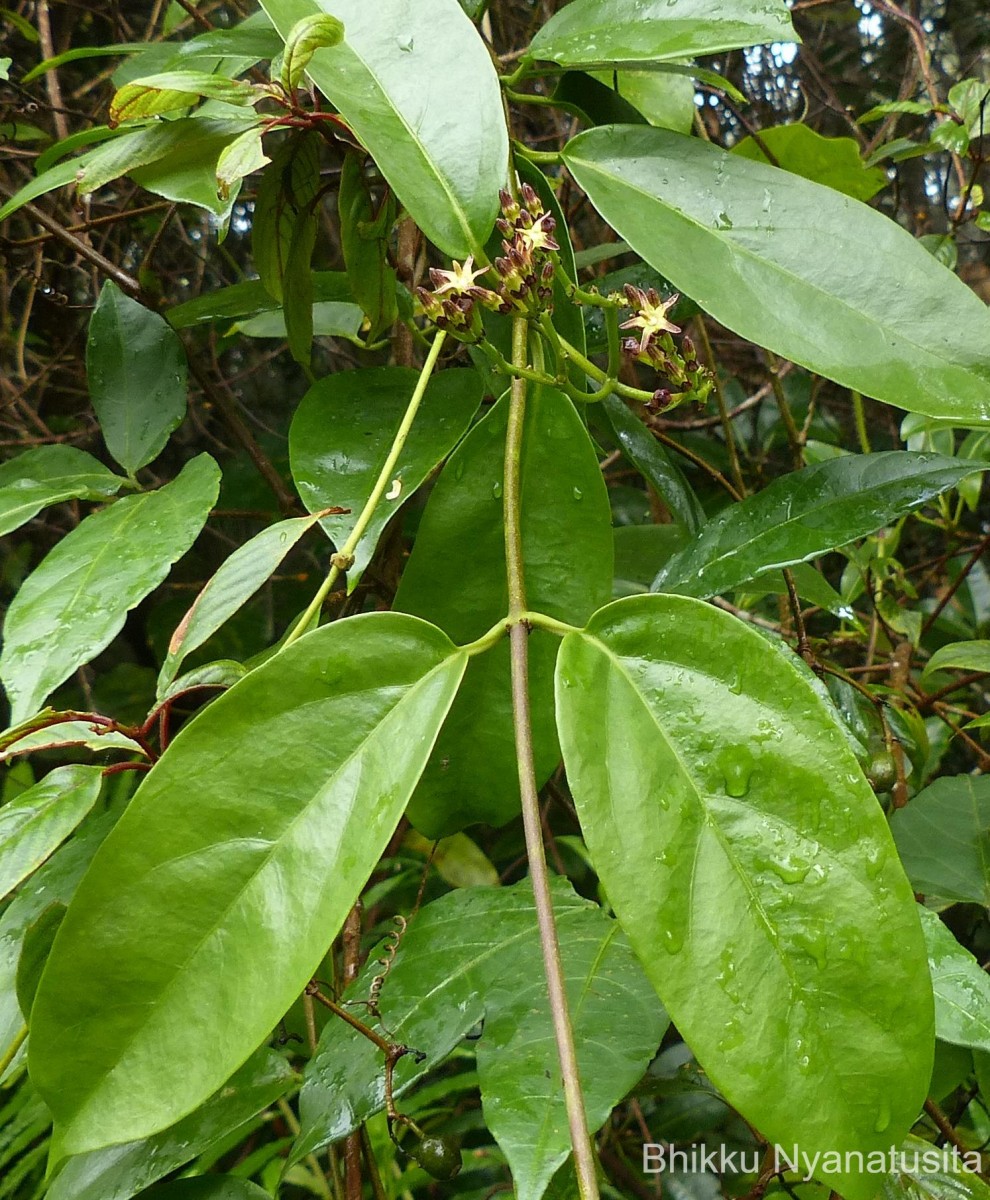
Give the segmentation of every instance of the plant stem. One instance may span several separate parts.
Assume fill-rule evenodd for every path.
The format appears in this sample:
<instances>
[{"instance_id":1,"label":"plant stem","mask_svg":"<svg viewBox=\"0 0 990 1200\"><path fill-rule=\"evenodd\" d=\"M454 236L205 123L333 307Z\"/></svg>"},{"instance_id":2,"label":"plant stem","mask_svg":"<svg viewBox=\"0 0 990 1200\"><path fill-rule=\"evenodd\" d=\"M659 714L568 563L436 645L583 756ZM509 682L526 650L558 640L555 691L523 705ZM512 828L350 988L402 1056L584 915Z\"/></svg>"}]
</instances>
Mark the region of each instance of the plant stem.
<instances>
[{"instance_id":1,"label":"plant stem","mask_svg":"<svg viewBox=\"0 0 990 1200\"><path fill-rule=\"evenodd\" d=\"M445 331L441 330L436 335L388 455L365 505L344 545L331 559L331 568L326 578L297 624L285 639L282 649L289 646L307 631L319 612L325 600L342 572L352 565L354 552L365 532L379 502L392 480L392 473L403 450L446 337Z\"/></svg>"},{"instance_id":2,"label":"plant stem","mask_svg":"<svg viewBox=\"0 0 990 1200\"><path fill-rule=\"evenodd\" d=\"M854 389L851 393L856 431L862 453L869 454L872 450L866 422L862 395Z\"/></svg>"},{"instance_id":3,"label":"plant stem","mask_svg":"<svg viewBox=\"0 0 990 1200\"><path fill-rule=\"evenodd\" d=\"M518 771L528 864L535 902L549 998L579 1190L581 1200L599 1200L593 1150L588 1132L547 869L534 764L528 680L528 628L522 619L526 606L521 520L521 461L526 403L527 381L516 376L512 381L505 451L503 489L508 593L509 601L512 704ZM513 364L525 364L528 345L528 322L521 316L513 320Z\"/></svg>"},{"instance_id":4,"label":"plant stem","mask_svg":"<svg viewBox=\"0 0 990 1200\"><path fill-rule=\"evenodd\" d=\"M605 383L610 377L607 372L598 367L562 336L558 333L558 338L560 345L567 357L575 363L591 377L600 383ZM653 400L653 393L624 384L616 380L613 385L612 390L616 393L626 398L645 402Z\"/></svg>"},{"instance_id":5,"label":"plant stem","mask_svg":"<svg viewBox=\"0 0 990 1200\"><path fill-rule=\"evenodd\" d=\"M21 1028L11 1043L7 1050L0 1058L0 1080L2 1078L10 1066L27 1036L28 1032L28 1028L25 1023Z\"/></svg>"}]
</instances>

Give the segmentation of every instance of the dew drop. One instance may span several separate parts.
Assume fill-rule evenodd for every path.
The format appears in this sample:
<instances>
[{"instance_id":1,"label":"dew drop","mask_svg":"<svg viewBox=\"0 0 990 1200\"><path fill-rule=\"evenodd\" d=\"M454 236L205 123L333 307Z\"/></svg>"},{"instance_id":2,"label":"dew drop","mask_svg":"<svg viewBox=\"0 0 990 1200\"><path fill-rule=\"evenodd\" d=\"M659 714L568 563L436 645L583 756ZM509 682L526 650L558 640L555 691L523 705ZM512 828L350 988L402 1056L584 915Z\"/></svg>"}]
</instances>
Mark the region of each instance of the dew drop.
<instances>
[{"instance_id":1,"label":"dew drop","mask_svg":"<svg viewBox=\"0 0 990 1200\"><path fill-rule=\"evenodd\" d=\"M498 500L502 498L503 490L503 486L501 482L495 482L492 487L492 495L495 500Z\"/></svg>"},{"instance_id":2,"label":"dew drop","mask_svg":"<svg viewBox=\"0 0 990 1200\"><path fill-rule=\"evenodd\" d=\"M572 493L574 500L579 501L583 498L583 493L581 489L575 487L572 489Z\"/></svg>"},{"instance_id":3,"label":"dew drop","mask_svg":"<svg viewBox=\"0 0 990 1200\"><path fill-rule=\"evenodd\" d=\"M754 763L752 755L745 746L725 748L717 758L717 765L723 776L726 794L734 798L740 798L748 794Z\"/></svg>"},{"instance_id":4,"label":"dew drop","mask_svg":"<svg viewBox=\"0 0 990 1200\"><path fill-rule=\"evenodd\" d=\"M663 942L665 950L672 955L679 953L683 946L683 933L679 930L672 928L667 928L663 934Z\"/></svg>"},{"instance_id":5,"label":"dew drop","mask_svg":"<svg viewBox=\"0 0 990 1200\"><path fill-rule=\"evenodd\" d=\"M875 1132L882 1133L887 1129L890 1124L891 1118L890 1104L888 1099L884 1097L881 1102L877 1115L874 1127Z\"/></svg>"}]
</instances>

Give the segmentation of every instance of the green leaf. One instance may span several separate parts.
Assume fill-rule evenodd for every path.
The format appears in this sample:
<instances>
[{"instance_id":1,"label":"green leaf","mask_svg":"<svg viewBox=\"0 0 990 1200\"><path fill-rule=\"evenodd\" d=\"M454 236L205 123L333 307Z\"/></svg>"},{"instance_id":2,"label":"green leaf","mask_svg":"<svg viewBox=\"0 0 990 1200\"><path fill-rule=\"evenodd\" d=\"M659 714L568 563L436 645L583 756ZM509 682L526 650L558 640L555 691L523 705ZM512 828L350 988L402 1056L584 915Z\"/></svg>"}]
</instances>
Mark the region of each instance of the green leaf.
<instances>
[{"instance_id":1,"label":"green leaf","mask_svg":"<svg viewBox=\"0 0 990 1200\"><path fill-rule=\"evenodd\" d=\"M960 669L969 672L990 672L990 640L972 640L961 642L955 642L942 647L934 653L925 665L921 681L925 683L935 672L950 669Z\"/></svg>"},{"instance_id":2,"label":"green leaf","mask_svg":"<svg viewBox=\"0 0 990 1200\"><path fill-rule=\"evenodd\" d=\"M706 142L659 129L620 127L587 130L565 147L564 160L599 212L639 254L714 317L736 333L843 385L908 410L961 419L985 420L990 414L990 316L980 299L922 249L906 231L876 211L820 185L725 152Z\"/></svg>"},{"instance_id":3,"label":"green leaf","mask_svg":"<svg viewBox=\"0 0 990 1200\"><path fill-rule=\"evenodd\" d=\"M312 336L339 337L357 340L363 319L363 312L356 304L333 301L313 302L311 310ZM281 307L258 314L247 320L236 322L231 328L230 333L236 332L248 337L284 340L288 335L285 310ZM297 299L296 316L299 312L299 303Z\"/></svg>"},{"instance_id":4,"label":"green leaf","mask_svg":"<svg viewBox=\"0 0 990 1200\"><path fill-rule=\"evenodd\" d=\"M39 868L29 889L22 889L0 917L0 1055L5 1053L24 1025L16 990L17 969L25 936L28 930L53 902L69 903L78 883L97 848L112 826L114 818L110 813L96 819L88 821L76 835Z\"/></svg>"},{"instance_id":5,"label":"green leaf","mask_svg":"<svg viewBox=\"0 0 990 1200\"><path fill-rule=\"evenodd\" d=\"M935 912L918 905L925 936L935 1000L935 1019L937 1036L944 1041L990 1052L990 979L972 954L961 945Z\"/></svg>"},{"instance_id":6,"label":"green leaf","mask_svg":"<svg viewBox=\"0 0 990 1200\"><path fill-rule=\"evenodd\" d=\"M246 1179L231 1175L208 1175L195 1178L180 1179L158 1185L146 1191L145 1200L271 1200L271 1193Z\"/></svg>"},{"instance_id":7,"label":"green leaf","mask_svg":"<svg viewBox=\"0 0 990 1200\"><path fill-rule=\"evenodd\" d=\"M29 521L44 507L74 498L93 500L105 499L115 494L127 481L111 472L88 453L66 445L45 445L25 452L0 465L0 537Z\"/></svg>"},{"instance_id":8,"label":"green leaf","mask_svg":"<svg viewBox=\"0 0 990 1200\"><path fill-rule=\"evenodd\" d=\"M275 310L279 307L277 299L273 298L260 279L253 279L203 294L168 310L166 315L173 328L179 329L216 320L235 319ZM314 297L317 303L333 301L342 303L353 299L345 272L313 272ZM284 336L284 321L281 332L278 336Z\"/></svg>"},{"instance_id":9,"label":"green leaf","mask_svg":"<svg viewBox=\"0 0 990 1200\"><path fill-rule=\"evenodd\" d=\"M252 223L252 256L262 284L274 299L281 302L283 298L283 286L293 234L301 219L312 213L320 187L320 150L322 139L314 131L307 131L284 140L273 155L271 164L262 177L258 187Z\"/></svg>"},{"instance_id":10,"label":"green leaf","mask_svg":"<svg viewBox=\"0 0 990 1200\"><path fill-rule=\"evenodd\" d=\"M317 13L303 18L294 24L286 37L280 79L286 90L291 91L297 87L317 49L337 46L344 37L344 28L340 21L326 13Z\"/></svg>"},{"instance_id":11,"label":"green leaf","mask_svg":"<svg viewBox=\"0 0 990 1200\"><path fill-rule=\"evenodd\" d=\"M24 1019L28 1021L37 987L55 936L67 910L67 906L58 900L47 906L40 915L26 930L16 969L15 988L19 1007Z\"/></svg>"},{"instance_id":12,"label":"green leaf","mask_svg":"<svg viewBox=\"0 0 990 1200\"><path fill-rule=\"evenodd\" d=\"M890 450L868 455L849 455L822 461L773 481L766 489L722 510L685 549L671 559L655 581L653 590L708 597L728 591L768 570L808 560L867 535L953 487L974 470L987 470L985 465L939 455Z\"/></svg>"},{"instance_id":13,"label":"green leaf","mask_svg":"<svg viewBox=\"0 0 990 1200\"><path fill-rule=\"evenodd\" d=\"M102 780L100 767L75 765L57 768L10 803L0 808L0 898L4 897L51 855L93 807L99 794Z\"/></svg>"},{"instance_id":14,"label":"green leaf","mask_svg":"<svg viewBox=\"0 0 990 1200\"><path fill-rule=\"evenodd\" d=\"M436 628L397 614L375 613L321 628L279 653L207 707L180 732L140 788L88 873L56 938L32 1013L31 1075L56 1116L53 1159L156 1133L195 1108L263 1041L309 980L395 829L463 675L466 659Z\"/></svg>"},{"instance_id":15,"label":"green leaf","mask_svg":"<svg viewBox=\"0 0 990 1200\"><path fill-rule=\"evenodd\" d=\"M831 188L861 201L868 201L888 184L886 170L867 167L860 156L858 143L853 138L837 137L824 137L803 124L795 123L760 130L759 141L750 135L731 148L733 153L757 162L772 163L765 150L776 158L775 166Z\"/></svg>"},{"instance_id":16,"label":"green leaf","mask_svg":"<svg viewBox=\"0 0 990 1200\"><path fill-rule=\"evenodd\" d=\"M932 1001L916 907L883 817L829 702L799 659L725 612L693 599L651 596L623 599L594 615L587 629L564 638L557 664L558 721L568 778L588 848L612 906L673 1020L720 1092L773 1144L799 1145L805 1153L883 1150L906 1134L925 1097L933 1059ZM852 1200L867 1200L874 1187L863 1175L822 1172L818 1176Z\"/></svg>"},{"instance_id":17,"label":"green leaf","mask_svg":"<svg viewBox=\"0 0 990 1200\"><path fill-rule=\"evenodd\" d=\"M112 749L119 749L131 754L142 754L140 746L130 738L114 731L107 732L84 721L70 721L66 720L40 728L28 729L20 736L8 739L6 732L0 739L0 765L17 755L53 748L82 747L97 753ZM47 708L46 713L54 711Z\"/></svg>"},{"instance_id":18,"label":"green leaf","mask_svg":"<svg viewBox=\"0 0 990 1200\"><path fill-rule=\"evenodd\" d=\"M608 498L593 445L571 401L553 389L534 388L528 397L521 466L521 516L527 598L531 608L572 624L581 624L610 595L613 553ZM431 495L395 599L395 606L435 622L460 644L480 637L507 613L502 487L508 398L504 398L479 422L449 460ZM428 837L444 836L479 821L501 826L517 813L519 802L509 680L509 649L505 641L471 660L464 683L409 811L410 820ZM545 631L534 630L529 640L532 717L537 776L542 784L560 760L552 712L552 674L558 639Z\"/></svg>"},{"instance_id":19,"label":"green leaf","mask_svg":"<svg viewBox=\"0 0 990 1200\"><path fill-rule=\"evenodd\" d=\"M187 551L198 534L216 500L220 473L214 461L205 453L187 464L176 480L159 490L125 498L86 518L50 551L16 594L6 614L0 672L12 710L11 720L14 724L33 714L53 689L112 642L124 624L127 612L162 582L173 563Z\"/></svg>"},{"instance_id":20,"label":"green leaf","mask_svg":"<svg viewBox=\"0 0 990 1200\"><path fill-rule=\"evenodd\" d=\"M903 1144L895 1160L896 1169L884 1178L880 1200L990 1200L990 1188L974 1170L983 1163L980 1154L975 1151L960 1155L954 1147L938 1147L917 1137L909 1136Z\"/></svg>"},{"instance_id":21,"label":"green leaf","mask_svg":"<svg viewBox=\"0 0 990 1200\"><path fill-rule=\"evenodd\" d=\"M368 319L368 340L373 341L392 325L397 315L396 272L389 262L390 240L395 217L395 203L388 194L382 199L377 213L364 169L364 156L354 151L345 154L341 170L337 202L342 253L353 292Z\"/></svg>"},{"instance_id":22,"label":"green leaf","mask_svg":"<svg viewBox=\"0 0 990 1200\"><path fill-rule=\"evenodd\" d=\"M148 42L137 42L133 43L120 43L108 46L77 46L42 61L25 73L21 81L24 86L46 73L70 62L97 57L114 57L145 52L148 48Z\"/></svg>"},{"instance_id":23,"label":"green leaf","mask_svg":"<svg viewBox=\"0 0 990 1200\"><path fill-rule=\"evenodd\" d=\"M937 780L914 797L907 806L894 812L891 817L891 828L902 862L916 892L948 901L967 902L990 906L990 778L961 775Z\"/></svg>"},{"instance_id":24,"label":"green leaf","mask_svg":"<svg viewBox=\"0 0 990 1200\"><path fill-rule=\"evenodd\" d=\"M549 19L532 39L529 56L571 67L660 63L775 41L799 42L785 3L760 0L735 0L720 4L716 20L705 0L648 0L631 7L608 0L574 0Z\"/></svg>"},{"instance_id":25,"label":"green leaf","mask_svg":"<svg viewBox=\"0 0 990 1200\"><path fill-rule=\"evenodd\" d=\"M193 106L200 98L208 98L235 105L251 105L263 98L265 93L251 83L226 78L221 75L204 72L177 70L144 77L129 82L117 91L109 107L109 125L113 127L123 121L136 118L145 118Z\"/></svg>"},{"instance_id":26,"label":"green leaf","mask_svg":"<svg viewBox=\"0 0 990 1200\"><path fill-rule=\"evenodd\" d=\"M293 1085L294 1075L286 1060L271 1050L264 1049L258 1052L205 1103L173 1126L147 1139L91 1152L70 1158L51 1184L45 1200L127 1200L183 1164L219 1145L241 1127L248 1128L253 1117L284 1094Z\"/></svg>"},{"instance_id":27,"label":"green leaf","mask_svg":"<svg viewBox=\"0 0 990 1200\"><path fill-rule=\"evenodd\" d=\"M307 68L311 79L334 105L375 160L400 201L429 239L447 254L460 259L480 253L497 214L498 189L506 184L508 141L497 77L487 47L456 0L433 0L428 6L407 4L404 0L383 0L371 6L361 0L266 0L262 6L285 38L298 20L325 11L344 22L345 38L337 47L317 50Z\"/></svg>"},{"instance_id":28,"label":"green leaf","mask_svg":"<svg viewBox=\"0 0 990 1200\"><path fill-rule=\"evenodd\" d=\"M317 517L286 519L265 529L236 549L206 584L180 622L170 640L168 653L158 678L157 694L160 701L175 679L185 657L199 647L255 594L296 544L314 526Z\"/></svg>"},{"instance_id":29,"label":"green leaf","mask_svg":"<svg viewBox=\"0 0 990 1200\"><path fill-rule=\"evenodd\" d=\"M217 160L216 171L218 194L225 199L229 196L233 188L240 180L261 169L271 161L264 152L262 140L262 128L258 127L246 131L225 147Z\"/></svg>"},{"instance_id":30,"label":"green leaf","mask_svg":"<svg viewBox=\"0 0 990 1200\"><path fill-rule=\"evenodd\" d=\"M886 102L871 108L857 119L857 124L865 124L879 120L888 115L907 113L915 115L927 115L933 111L933 104L929 101L920 102L918 101L903 100L899 101Z\"/></svg>"},{"instance_id":31,"label":"green leaf","mask_svg":"<svg viewBox=\"0 0 990 1200\"><path fill-rule=\"evenodd\" d=\"M414 370L398 367L379 367L339 373L321 379L305 394L290 425L289 446L292 475L302 501L312 513L336 506L350 511L322 516L321 526L339 549L346 542L362 511L388 455L419 376ZM431 377L417 416L396 467L393 482L379 504L355 552L355 563L348 572L348 588L353 590L372 557L384 527L463 437L482 400L481 378L472 369L448 369Z\"/></svg>"},{"instance_id":32,"label":"green leaf","mask_svg":"<svg viewBox=\"0 0 990 1200\"><path fill-rule=\"evenodd\" d=\"M86 362L91 402L99 420L108 451L130 475L156 458L186 414L186 356L181 340L164 318L123 293L114 282L105 281L89 325Z\"/></svg>"},{"instance_id":33,"label":"green leaf","mask_svg":"<svg viewBox=\"0 0 990 1200\"><path fill-rule=\"evenodd\" d=\"M613 531L615 558L615 573L613 591L615 596L648 592L653 579L669 558L684 545L688 537L682 524L673 523L662 525L628 525L616 527Z\"/></svg>"},{"instance_id":34,"label":"green leaf","mask_svg":"<svg viewBox=\"0 0 990 1200\"><path fill-rule=\"evenodd\" d=\"M624 454L656 490L673 514L689 533L697 533L707 520L698 498L674 460L624 401L615 394L605 399L602 407L606 420Z\"/></svg>"},{"instance_id":35,"label":"green leaf","mask_svg":"<svg viewBox=\"0 0 990 1200\"><path fill-rule=\"evenodd\" d=\"M695 111L695 88L690 76L652 70L626 70L615 72L592 72L593 77L614 91L637 110L652 125L690 133Z\"/></svg>"},{"instance_id":36,"label":"green leaf","mask_svg":"<svg viewBox=\"0 0 990 1200\"><path fill-rule=\"evenodd\" d=\"M526 880L508 889L473 888L451 893L421 909L410 923L380 992L382 1022L396 1037L426 1055L422 1063L406 1056L395 1067L396 1094L402 1095L483 1020L484 1030L478 1045L478 1068L486 1119L510 1163L519 1200L537 1200L569 1149L565 1111L546 995L541 952L530 883ZM656 1050L667 1024L666 1017L617 925L596 906L576 896L565 880L554 880L554 902L590 1129L598 1129L620 1098L637 1082ZM294 1161L348 1134L384 1105L383 1061L373 1045L341 1021L330 1020L307 1070L300 1102L302 1130L291 1155ZM374 956L347 996L365 999L379 967Z\"/></svg>"}]
</instances>

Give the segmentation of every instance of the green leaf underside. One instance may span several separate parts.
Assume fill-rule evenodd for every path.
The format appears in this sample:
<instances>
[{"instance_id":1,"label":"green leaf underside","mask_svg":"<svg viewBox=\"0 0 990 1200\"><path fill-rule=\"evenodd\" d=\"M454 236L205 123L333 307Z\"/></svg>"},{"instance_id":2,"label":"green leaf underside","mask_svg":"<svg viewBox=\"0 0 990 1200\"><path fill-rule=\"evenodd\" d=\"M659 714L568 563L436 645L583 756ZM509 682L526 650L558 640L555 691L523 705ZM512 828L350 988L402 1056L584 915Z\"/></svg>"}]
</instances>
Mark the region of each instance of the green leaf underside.
<instances>
[{"instance_id":1,"label":"green leaf underside","mask_svg":"<svg viewBox=\"0 0 990 1200\"><path fill-rule=\"evenodd\" d=\"M894 222L856 201L790 173L728 153L704 141L659 129L619 126L587 130L565 147L564 161L600 213L639 254L716 319L741 336L844 385L907 410L966 420L990 420L990 317L982 302Z\"/></svg>"},{"instance_id":2,"label":"green leaf underside","mask_svg":"<svg viewBox=\"0 0 990 1200\"><path fill-rule=\"evenodd\" d=\"M90 454L70 446L46 445L27 451L0 465L0 537L23 525L45 507L72 498L92 500L109 498L126 484L126 480L112 473Z\"/></svg>"},{"instance_id":3,"label":"green leaf underside","mask_svg":"<svg viewBox=\"0 0 990 1200\"><path fill-rule=\"evenodd\" d=\"M279 308L278 301L268 292L260 279L252 279L205 293L166 311L167 318L174 328L179 329L216 320L246 318L262 312L270 312ZM354 301L345 272L316 271L312 273L315 302L337 302L341 304ZM284 322L279 336L284 336Z\"/></svg>"},{"instance_id":4,"label":"green leaf underside","mask_svg":"<svg viewBox=\"0 0 990 1200\"><path fill-rule=\"evenodd\" d=\"M399 1039L428 1055L423 1063L402 1059L396 1070L397 1094L405 1093L482 1019L485 1026L476 1050L486 1119L510 1162L518 1196L536 1200L570 1147L549 1018L531 885L525 881L508 889L474 888L449 894L422 909L409 926L381 992L382 1020ZM637 1081L655 1051L666 1026L666 1017L618 927L596 906L576 896L566 881L554 881L554 898L590 1127L598 1129L619 1097ZM384 1105L382 1057L368 1041L338 1020L326 1026L301 1094L302 1133L293 1150L293 1161L347 1135ZM349 995L356 999L366 996L377 967L373 956Z\"/></svg>"},{"instance_id":5,"label":"green leaf underside","mask_svg":"<svg viewBox=\"0 0 990 1200\"><path fill-rule=\"evenodd\" d=\"M865 536L951 488L973 472L987 469L985 464L933 454L889 450L871 455L850 455L822 461L774 481L762 491L719 512L686 548L673 557L657 577L653 589L705 597L728 591L768 570L806 561Z\"/></svg>"},{"instance_id":6,"label":"green leaf underside","mask_svg":"<svg viewBox=\"0 0 990 1200\"><path fill-rule=\"evenodd\" d=\"M386 845L404 809L464 670L465 659L437 629L399 614L370 614L314 631L244 678L183 729L144 783L90 870L56 938L32 1014L31 1073L57 1119L54 1158L154 1134L194 1110L261 1044L307 982ZM203 1017L223 1013L221 1024Z\"/></svg>"},{"instance_id":7,"label":"green leaf underside","mask_svg":"<svg viewBox=\"0 0 990 1200\"><path fill-rule=\"evenodd\" d=\"M383 0L371 6L359 0L264 0L263 7L284 38L296 21L322 11L337 17L344 24L344 40L334 48L317 50L306 70L312 80L337 108L374 159L398 197L427 237L446 253L459 258L479 252L495 220L499 188L505 185L508 141L497 78L487 48L456 0L433 0L429 6L409 5L403 0Z\"/></svg>"},{"instance_id":8,"label":"green leaf underside","mask_svg":"<svg viewBox=\"0 0 990 1200\"><path fill-rule=\"evenodd\" d=\"M0 749L0 764L15 756L49 747L81 746L97 753L111 749L121 749L134 754L141 754L140 746L131 739L115 731L104 731L84 721L63 721L25 734Z\"/></svg>"},{"instance_id":9,"label":"green leaf underside","mask_svg":"<svg viewBox=\"0 0 990 1200\"><path fill-rule=\"evenodd\" d=\"M289 518L265 529L242 545L225 561L199 594L173 634L167 655L158 679L157 693L159 700L175 679L185 657L199 647L251 598L274 572L289 552L315 523L316 517Z\"/></svg>"},{"instance_id":10,"label":"green leaf underside","mask_svg":"<svg viewBox=\"0 0 990 1200\"><path fill-rule=\"evenodd\" d=\"M613 549L608 499L594 448L572 402L556 390L536 388L528 396L521 468L521 522L528 606L579 626L610 596ZM459 645L481 636L507 613L502 484L508 398L504 398L476 425L448 461L429 499L394 605L436 623ZM505 641L470 662L465 680L410 809L409 818L428 837L446 836L476 821L502 825L518 811L518 789L509 682L509 649ZM559 639L536 629L529 638L529 669L536 770L542 784L560 757L553 722L552 673Z\"/></svg>"},{"instance_id":11,"label":"green leaf underside","mask_svg":"<svg viewBox=\"0 0 990 1200\"><path fill-rule=\"evenodd\" d=\"M587 844L612 906L675 1023L720 1091L771 1141L809 1151L886 1149L909 1130L926 1095L933 1055L933 1001L927 988L924 945L912 896L881 812L819 687L795 658L726 613L688 598L650 596L622 600L597 613L585 631L564 638L557 665L558 721L568 776ZM835 1176L827 1182L852 1200L866 1200L874 1185L865 1175Z\"/></svg>"},{"instance_id":12,"label":"green leaf underside","mask_svg":"<svg viewBox=\"0 0 990 1200\"><path fill-rule=\"evenodd\" d=\"M354 527L390 451L419 375L415 370L398 367L380 367L333 374L317 382L302 399L290 426L289 443L291 471L301 498L312 513L335 505L351 511L322 517L320 524L338 548L342 547ZM348 572L348 587L352 591L371 559L385 525L466 433L483 397L480 377L474 370L454 368L440 372L430 380L411 431L393 473L393 480L356 548L354 565Z\"/></svg>"},{"instance_id":13,"label":"green leaf underside","mask_svg":"<svg viewBox=\"0 0 990 1200\"><path fill-rule=\"evenodd\" d=\"M902 1145L896 1161L898 1170L884 1177L881 1194L882 1200L990 1200L990 1189L981 1177L965 1167L955 1149L938 1147L917 1137L909 1136Z\"/></svg>"},{"instance_id":14,"label":"green leaf underside","mask_svg":"<svg viewBox=\"0 0 990 1200\"><path fill-rule=\"evenodd\" d=\"M990 906L990 778L961 775L937 780L913 798L910 804L892 813L891 828L902 862L916 892L949 901L967 902Z\"/></svg>"},{"instance_id":15,"label":"green leaf underside","mask_svg":"<svg viewBox=\"0 0 990 1200\"><path fill-rule=\"evenodd\" d=\"M294 1074L285 1059L271 1050L265 1049L258 1052L197 1110L173 1126L144 1140L94 1151L70 1158L56 1177L46 1195L46 1200L127 1200L173 1170L208 1150L286 1092L294 1081Z\"/></svg>"},{"instance_id":16,"label":"green leaf underside","mask_svg":"<svg viewBox=\"0 0 990 1200\"><path fill-rule=\"evenodd\" d=\"M220 469L205 453L188 463L174 481L159 490L125 498L86 518L57 544L21 587L7 611L0 671L12 709L12 724L31 716L55 687L107 646L122 628L128 611L164 580L172 564L191 547L217 497Z\"/></svg>"},{"instance_id":17,"label":"green leaf underside","mask_svg":"<svg viewBox=\"0 0 990 1200\"><path fill-rule=\"evenodd\" d=\"M957 642L941 647L934 653L925 666L922 678L923 682L938 670L957 669L969 672L990 672L990 640L973 640L964 642Z\"/></svg>"},{"instance_id":18,"label":"green leaf underside","mask_svg":"<svg viewBox=\"0 0 990 1200\"><path fill-rule=\"evenodd\" d=\"M573 0L543 25L531 42L530 56L568 66L580 66L666 62L774 41L799 41L785 3L760 0L732 0L715 8L705 0L647 0L625 9L611 0Z\"/></svg>"},{"instance_id":19,"label":"green leaf underside","mask_svg":"<svg viewBox=\"0 0 990 1200\"><path fill-rule=\"evenodd\" d=\"M44 861L72 831L95 804L101 785L101 768L81 765L57 768L10 803L0 808L0 899L5 896Z\"/></svg>"},{"instance_id":20,"label":"green leaf underside","mask_svg":"<svg viewBox=\"0 0 990 1200\"><path fill-rule=\"evenodd\" d=\"M130 475L157 457L186 413L186 355L179 337L164 318L124 294L112 281L104 284L90 322L86 354L87 373L90 394L109 452Z\"/></svg>"},{"instance_id":21,"label":"green leaf underside","mask_svg":"<svg viewBox=\"0 0 990 1200\"><path fill-rule=\"evenodd\" d=\"M990 979L973 955L960 944L935 912L919 906L927 947L935 1000L936 1035L944 1041L990 1052Z\"/></svg>"}]
</instances>

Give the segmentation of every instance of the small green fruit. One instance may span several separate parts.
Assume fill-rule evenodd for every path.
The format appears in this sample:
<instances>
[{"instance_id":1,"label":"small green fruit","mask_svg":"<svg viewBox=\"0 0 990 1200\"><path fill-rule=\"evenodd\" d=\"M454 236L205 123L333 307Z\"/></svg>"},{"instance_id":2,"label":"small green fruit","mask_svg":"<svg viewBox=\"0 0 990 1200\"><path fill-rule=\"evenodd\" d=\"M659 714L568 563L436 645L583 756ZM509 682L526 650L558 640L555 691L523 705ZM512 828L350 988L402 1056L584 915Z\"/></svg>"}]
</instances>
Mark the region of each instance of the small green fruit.
<instances>
[{"instance_id":1,"label":"small green fruit","mask_svg":"<svg viewBox=\"0 0 990 1200\"><path fill-rule=\"evenodd\" d=\"M409 1150L410 1155L435 1179L446 1180L454 1178L461 1168L461 1158L458 1140L448 1136L427 1136Z\"/></svg>"},{"instance_id":2,"label":"small green fruit","mask_svg":"<svg viewBox=\"0 0 990 1200\"><path fill-rule=\"evenodd\" d=\"M897 781L897 766L894 758L888 751L884 750L876 753L871 759L866 768L867 779L875 793L883 794L892 790Z\"/></svg>"}]
</instances>

